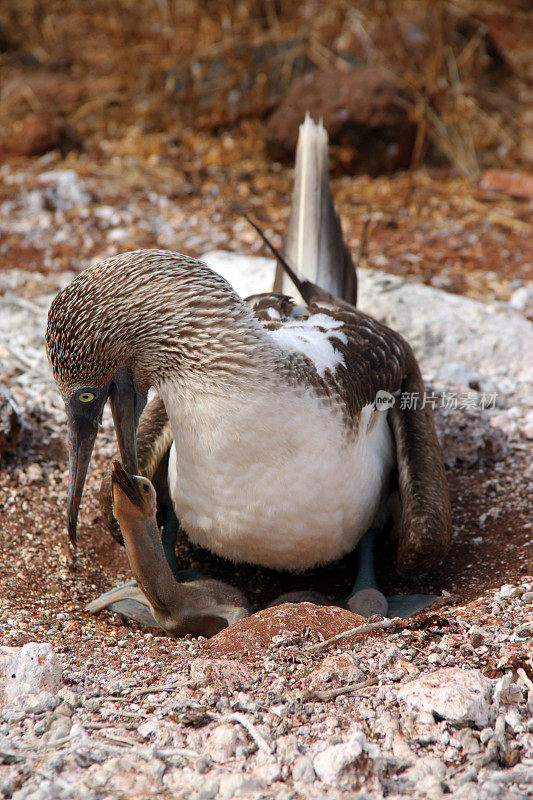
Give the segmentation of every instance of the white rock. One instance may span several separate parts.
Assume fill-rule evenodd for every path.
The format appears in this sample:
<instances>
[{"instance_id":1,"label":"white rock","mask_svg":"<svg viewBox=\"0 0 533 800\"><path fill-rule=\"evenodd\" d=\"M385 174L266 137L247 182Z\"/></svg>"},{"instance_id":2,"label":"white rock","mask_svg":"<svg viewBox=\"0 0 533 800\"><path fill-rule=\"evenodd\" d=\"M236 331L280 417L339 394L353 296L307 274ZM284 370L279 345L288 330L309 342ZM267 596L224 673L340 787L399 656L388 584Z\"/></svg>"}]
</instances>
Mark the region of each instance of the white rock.
<instances>
[{"instance_id":1,"label":"white rock","mask_svg":"<svg viewBox=\"0 0 533 800\"><path fill-rule=\"evenodd\" d=\"M443 365L439 372L439 378L447 383L467 388L476 388L482 386L482 377L478 371L469 364L464 361L451 361Z\"/></svg>"},{"instance_id":2,"label":"white rock","mask_svg":"<svg viewBox=\"0 0 533 800\"><path fill-rule=\"evenodd\" d=\"M239 739L239 730L235 725L225 724L221 724L212 732L206 744L206 750L215 762L220 763L225 763L235 755L236 750Z\"/></svg>"},{"instance_id":3,"label":"white rock","mask_svg":"<svg viewBox=\"0 0 533 800\"><path fill-rule=\"evenodd\" d=\"M523 721L516 707L513 707L505 716L505 722L507 727L516 734L524 731L524 726Z\"/></svg>"},{"instance_id":4,"label":"white rock","mask_svg":"<svg viewBox=\"0 0 533 800\"><path fill-rule=\"evenodd\" d=\"M499 593L502 598L511 598L516 596L520 593L520 589L510 584L505 584L500 588Z\"/></svg>"},{"instance_id":5,"label":"white rock","mask_svg":"<svg viewBox=\"0 0 533 800\"><path fill-rule=\"evenodd\" d=\"M428 774L418 781L415 787L418 796L422 797L426 800L436 800L443 796L443 791L441 779L437 776Z\"/></svg>"},{"instance_id":6,"label":"white rock","mask_svg":"<svg viewBox=\"0 0 533 800\"><path fill-rule=\"evenodd\" d=\"M245 689L251 686L254 680L253 672L245 665L234 660L210 659L197 658L190 661L190 674L191 680L200 683L206 683L217 688L224 687L238 688Z\"/></svg>"},{"instance_id":7,"label":"white rock","mask_svg":"<svg viewBox=\"0 0 533 800\"><path fill-rule=\"evenodd\" d=\"M254 777L256 777L262 784L269 785L274 782L281 779L281 772L279 764L276 758L263 752L259 751L256 760L257 765L253 770Z\"/></svg>"},{"instance_id":8,"label":"white rock","mask_svg":"<svg viewBox=\"0 0 533 800\"><path fill-rule=\"evenodd\" d=\"M0 707L10 707L20 695L29 695L47 691L54 696L61 687L62 679L62 670L56 654L48 643L28 643L21 648L11 647L0 647Z\"/></svg>"},{"instance_id":9,"label":"white rock","mask_svg":"<svg viewBox=\"0 0 533 800\"><path fill-rule=\"evenodd\" d=\"M342 771L362 754L364 745L366 741L363 733L355 733L345 742L327 747L316 754L313 759L313 766L316 773L320 780L327 784L331 785L335 783Z\"/></svg>"},{"instance_id":10,"label":"white rock","mask_svg":"<svg viewBox=\"0 0 533 800\"><path fill-rule=\"evenodd\" d=\"M25 471L27 480L30 484L37 483L44 479L44 473L43 469L41 465L37 463L30 463Z\"/></svg>"},{"instance_id":11,"label":"white rock","mask_svg":"<svg viewBox=\"0 0 533 800\"><path fill-rule=\"evenodd\" d=\"M47 199L54 209L64 209L77 207L87 205L90 201L90 195L84 190L83 185L77 174L74 170L55 170L42 173L39 178L40 183L47 184L44 192Z\"/></svg>"},{"instance_id":12,"label":"white rock","mask_svg":"<svg viewBox=\"0 0 533 800\"><path fill-rule=\"evenodd\" d=\"M35 788L28 786L24 786L13 795L13 800L62 800L73 796L67 789L63 781L52 781L44 779L40 781L39 786Z\"/></svg>"},{"instance_id":13,"label":"white rock","mask_svg":"<svg viewBox=\"0 0 533 800\"><path fill-rule=\"evenodd\" d=\"M12 703L12 707L21 710L26 714L40 714L44 712L53 710L57 705L56 697L47 691L43 691L36 694L21 694L14 697Z\"/></svg>"},{"instance_id":14,"label":"white rock","mask_svg":"<svg viewBox=\"0 0 533 800\"><path fill-rule=\"evenodd\" d=\"M391 747L394 757L406 763L411 763L416 760L416 756L412 749L409 746L406 740L398 733L392 737Z\"/></svg>"},{"instance_id":15,"label":"white rock","mask_svg":"<svg viewBox=\"0 0 533 800\"><path fill-rule=\"evenodd\" d=\"M479 781L490 781L496 783L502 783L509 787L512 783L531 785L533 784L533 764L516 764L512 769L496 770L490 768L486 768L480 771L479 776Z\"/></svg>"},{"instance_id":16,"label":"white rock","mask_svg":"<svg viewBox=\"0 0 533 800\"><path fill-rule=\"evenodd\" d=\"M316 778L316 774L311 759L303 755L299 755L292 766L292 776L294 781L298 781L304 783L312 783Z\"/></svg>"},{"instance_id":17,"label":"white rock","mask_svg":"<svg viewBox=\"0 0 533 800\"><path fill-rule=\"evenodd\" d=\"M428 675L423 675L399 688L397 696L409 706L418 710L427 711L443 719L458 725L473 724L485 727L490 719L490 705L492 693L492 682L478 670L462 670L458 668L444 668Z\"/></svg>"},{"instance_id":18,"label":"white rock","mask_svg":"<svg viewBox=\"0 0 533 800\"><path fill-rule=\"evenodd\" d=\"M469 755L480 753L481 747L479 742L474 735L471 729L467 728L458 733L458 740L460 741L462 752Z\"/></svg>"},{"instance_id":19,"label":"white rock","mask_svg":"<svg viewBox=\"0 0 533 800\"><path fill-rule=\"evenodd\" d=\"M514 632L517 637L524 638L528 638L533 636L533 619L520 625L516 627Z\"/></svg>"},{"instance_id":20,"label":"white rock","mask_svg":"<svg viewBox=\"0 0 533 800\"><path fill-rule=\"evenodd\" d=\"M208 774L202 774L187 766L178 768L169 766L166 771L163 777L163 785L166 791L169 792L171 797L188 797L192 795L196 800L213 800L218 796L219 782L220 776L212 772Z\"/></svg>"},{"instance_id":21,"label":"white rock","mask_svg":"<svg viewBox=\"0 0 533 800\"><path fill-rule=\"evenodd\" d=\"M526 286L522 286L514 291L508 301L510 306L515 309L521 311L525 310L529 304L533 303L533 290Z\"/></svg>"},{"instance_id":22,"label":"white rock","mask_svg":"<svg viewBox=\"0 0 533 800\"><path fill-rule=\"evenodd\" d=\"M494 731L490 728L485 728L481 731L480 736L480 740L485 746L489 740L494 736Z\"/></svg>"},{"instance_id":23,"label":"white rock","mask_svg":"<svg viewBox=\"0 0 533 800\"><path fill-rule=\"evenodd\" d=\"M150 718L145 722L139 725L137 729L142 738L146 739L150 737L150 735L154 734L161 728L161 724L158 720L154 718Z\"/></svg>"},{"instance_id":24,"label":"white rock","mask_svg":"<svg viewBox=\"0 0 533 800\"><path fill-rule=\"evenodd\" d=\"M519 424L519 428L524 437L528 439L533 439L533 410L529 410L525 415L523 421Z\"/></svg>"},{"instance_id":25,"label":"white rock","mask_svg":"<svg viewBox=\"0 0 533 800\"><path fill-rule=\"evenodd\" d=\"M91 787L96 786L105 786L105 791L109 796L146 797L157 793L162 784L162 777L165 771L165 765L157 759L141 759L132 755L126 755L122 757L109 759L102 764L90 767L84 772L82 786Z\"/></svg>"},{"instance_id":26,"label":"white rock","mask_svg":"<svg viewBox=\"0 0 533 800\"><path fill-rule=\"evenodd\" d=\"M58 697L73 708L78 708L81 704L81 699L79 695L74 692L70 689L63 687L57 693Z\"/></svg>"},{"instance_id":27,"label":"white rock","mask_svg":"<svg viewBox=\"0 0 533 800\"><path fill-rule=\"evenodd\" d=\"M365 674L361 671L355 658L351 653L346 652L338 655L329 656L324 659L318 668L309 673L307 677L307 686L311 689L322 689L328 686L336 686L359 682L365 679Z\"/></svg>"},{"instance_id":28,"label":"white rock","mask_svg":"<svg viewBox=\"0 0 533 800\"><path fill-rule=\"evenodd\" d=\"M512 705L519 702L522 698L522 691L517 685L512 682L512 675L507 673L499 679L495 681L494 686L493 703L495 706L506 705Z\"/></svg>"},{"instance_id":29,"label":"white rock","mask_svg":"<svg viewBox=\"0 0 533 800\"><path fill-rule=\"evenodd\" d=\"M427 756L418 759L412 767L406 771L405 775L410 781L416 785L421 781L428 776L440 780L444 778L446 774L446 766L440 759L431 756Z\"/></svg>"}]
</instances>

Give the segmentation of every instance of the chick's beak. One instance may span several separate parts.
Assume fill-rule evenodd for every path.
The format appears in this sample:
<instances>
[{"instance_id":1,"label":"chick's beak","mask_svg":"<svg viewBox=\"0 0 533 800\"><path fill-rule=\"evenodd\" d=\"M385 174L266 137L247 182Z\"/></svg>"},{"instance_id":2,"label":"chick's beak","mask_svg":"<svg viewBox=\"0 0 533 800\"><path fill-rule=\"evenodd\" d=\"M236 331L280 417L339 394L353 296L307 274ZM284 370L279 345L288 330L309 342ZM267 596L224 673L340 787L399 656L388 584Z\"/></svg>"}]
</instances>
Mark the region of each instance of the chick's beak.
<instances>
[{"instance_id":1,"label":"chick's beak","mask_svg":"<svg viewBox=\"0 0 533 800\"><path fill-rule=\"evenodd\" d=\"M113 495L116 487L118 487L134 505L142 505L142 496L138 481L123 468L119 461L114 460L113 465L113 471L111 475L113 487Z\"/></svg>"}]
</instances>

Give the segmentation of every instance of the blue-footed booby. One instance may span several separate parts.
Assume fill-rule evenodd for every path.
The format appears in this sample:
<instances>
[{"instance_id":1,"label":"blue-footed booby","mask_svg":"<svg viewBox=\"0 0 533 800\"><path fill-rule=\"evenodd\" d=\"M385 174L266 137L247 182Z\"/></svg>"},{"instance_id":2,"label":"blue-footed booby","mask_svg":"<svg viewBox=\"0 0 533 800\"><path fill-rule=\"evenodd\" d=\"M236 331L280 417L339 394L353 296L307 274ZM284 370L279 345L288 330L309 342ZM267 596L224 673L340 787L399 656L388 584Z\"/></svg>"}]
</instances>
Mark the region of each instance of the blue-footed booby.
<instances>
[{"instance_id":1,"label":"blue-footed booby","mask_svg":"<svg viewBox=\"0 0 533 800\"><path fill-rule=\"evenodd\" d=\"M451 540L450 503L441 453L429 407L406 408L396 401L401 392L424 393L421 375L412 349L400 335L355 308L356 280L330 190L327 137L323 127L307 119L302 128L298 147L292 210L283 255L294 266L303 305L277 292L242 300L224 279L195 258L168 251L141 250L112 257L83 271L54 299L49 312L46 338L49 361L66 407L69 433L68 531L73 542L83 487L104 404L110 399L121 458L128 472L152 478L163 463L169 505L192 542L235 561L297 571L332 562L351 552L363 538L362 566L347 607L358 610L361 590L379 598L366 613L386 612L386 601L373 587L370 532L385 523L392 473L397 472L401 510L397 522L397 563L400 573L422 573L445 556ZM158 393L141 415L150 387ZM379 392L389 400L385 405L375 402Z\"/></svg>"}]
</instances>

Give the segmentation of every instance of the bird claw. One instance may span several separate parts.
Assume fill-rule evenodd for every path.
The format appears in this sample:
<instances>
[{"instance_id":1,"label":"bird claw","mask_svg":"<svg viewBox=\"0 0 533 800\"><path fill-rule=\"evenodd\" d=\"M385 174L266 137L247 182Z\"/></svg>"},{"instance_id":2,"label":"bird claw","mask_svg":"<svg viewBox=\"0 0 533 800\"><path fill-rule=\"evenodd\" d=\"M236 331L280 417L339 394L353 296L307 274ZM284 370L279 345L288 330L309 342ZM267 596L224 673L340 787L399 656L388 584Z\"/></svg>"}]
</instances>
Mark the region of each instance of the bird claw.
<instances>
[{"instance_id":1,"label":"bird claw","mask_svg":"<svg viewBox=\"0 0 533 800\"><path fill-rule=\"evenodd\" d=\"M380 591L374 588L366 588L357 591L350 596L346 604L349 610L362 616L367 618L375 615L388 616L389 606L387 599Z\"/></svg>"},{"instance_id":2,"label":"bird claw","mask_svg":"<svg viewBox=\"0 0 533 800\"><path fill-rule=\"evenodd\" d=\"M397 617L404 618L413 616L441 598L434 595L424 595L420 594L408 595L396 595L386 598L379 590L372 588L367 588L354 593L348 600L346 605L349 610L367 618L377 614L391 618Z\"/></svg>"}]
</instances>

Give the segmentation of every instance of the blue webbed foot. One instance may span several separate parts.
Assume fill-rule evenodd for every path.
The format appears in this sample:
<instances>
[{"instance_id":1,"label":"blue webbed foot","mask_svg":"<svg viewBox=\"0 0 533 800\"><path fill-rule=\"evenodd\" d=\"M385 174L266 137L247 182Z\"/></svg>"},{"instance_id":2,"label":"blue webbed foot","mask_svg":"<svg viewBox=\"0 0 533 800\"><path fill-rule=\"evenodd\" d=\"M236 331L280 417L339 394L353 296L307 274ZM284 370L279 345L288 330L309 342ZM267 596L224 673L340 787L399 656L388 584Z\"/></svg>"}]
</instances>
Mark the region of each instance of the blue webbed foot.
<instances>
[{"instance_id":1,"label":"blue webbed foot","mask_svg":"<svg viewBox=\"0 0 533 800\"><path fill-rule=\"evenodd\" d=\"M376 531L370 528L364 535L359 544L359 564L357 576L352 592L346 603L348 609L365 617L370 617L376 614L392 618L397 617L405 618L414 615L440 598L433 595L396 595L386 598L377 587L374 566L374 548Z\"/></svg>"},{"instance_id":2,"label":"blue webbed foot","mask_svg":"<svg viewBox=\"0 0 533 800\"><path fill-rule=\"evenodd\" d=\"M96 613L104 609L110 610L120 614L127 618L131 619L146 627L159 627L151 611L148 601L136 581L131 581L121 586L116 587L104 593L84 607L91 613Z\"/></svg>"},{"instance_id":3,"label":"blue webbed foot","mask_svg":"<svg viewBox=\"0 0 533 800\"><path fill-rule=\"evenodd\" d=\"M406 618L414 615L425 608L431 605L441 598L434 595L412 594L414 595L395 595L388 598L388 617L397 617Z\"/></svg>"}]
</instances>

